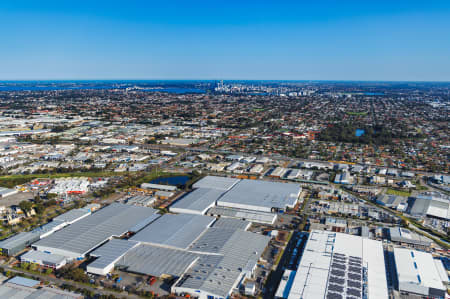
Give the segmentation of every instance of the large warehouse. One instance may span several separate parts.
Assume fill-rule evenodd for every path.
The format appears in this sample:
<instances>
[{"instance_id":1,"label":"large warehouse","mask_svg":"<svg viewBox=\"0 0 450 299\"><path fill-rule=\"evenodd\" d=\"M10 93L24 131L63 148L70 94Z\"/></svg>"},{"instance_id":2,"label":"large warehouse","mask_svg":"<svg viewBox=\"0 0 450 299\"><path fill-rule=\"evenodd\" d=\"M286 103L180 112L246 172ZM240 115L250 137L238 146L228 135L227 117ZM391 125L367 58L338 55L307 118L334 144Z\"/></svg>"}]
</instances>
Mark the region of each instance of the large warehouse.
<instances>
[{"instance_id":1,"label":"large warehouse","mask_svg":"<svg viewBox=\"0 0 450 299\"><path fill-rule=\"evenodd\" d=\"M74 223L91 214L89 210L85 208L78 209L74 209L67 212L56 217L52 221L37 228L30 232L22 232L15 235L9 238L0 241L0 253L8 255L15 255L19 253L31 244L52 234L70 224Z\"/></svg>"},{"instance_id":2,"label":"large warehouse","mask_svg":"<svg viewBox=\"0 0 450 299\"><path fill-rule=\"evenodd\" d=\"M76 222L33 244L33 248L40 251L64 256L69 260L83 257L88 253L109 239L113 236L120 236L142 223L147 224L159 217L155 210L145 207L141 207L114 203Z\"/></svg>"},{"instance_id":3,"label":"large warehouse","mask_svg":"<svg viewBox=\"0 0 450 299\"><path fill-rule=\"evenodd\" d=\"M150 225L146 227L131 238L131 240L149 244L158 245L164 247L185 249L215 221L215 218L201 215L183 214L165 214Z\"/></svg>"},{"instance_id":4,"label":"large warehouse","mask_svg":"<svg viewBox=\"0 0 450 299\"><path fill-rule=\"evenodd\" d=\"M445 271L441 260L433 259L432 255L428 253L420 251L412 250L405 248L394 248L394 254L397 272L398 284L399 290L402 292L437 298L445 298L447 289L443 282L448 283L448 276L446 271Z\"/></svg>"},{"instance_id":5,"label":"large warehouse","mask_svg":"<svg viewBox=\"0 0 450 299\"><path fill-rule=\"evenodd\" d=\"M299 184L289 183L283 183L258 180L242 180L232 188L218 200L217 205L220 206L267 212L282 211L287 208L292 208L296 205L299 196L301 192L301 188Z\"/></svg>"},{"instance_id":6,"label":"large warehouse","mask_svg":"<svg viewBox=\"0 0 450 299\"><path fill-rule=\"evenodd\" d=\"M246 211L254 211L272 213L279 211L283 211L287 208L293 208L296 204L302 189L299 184L291 183L284 183L260 180L242 180L231 178L211 176L207 176L193 185L194 191L181 198L172 205L169 209L173 212L196 214L205 214L210 208L214 208L215 206Z\"/></svg>"},{"instance_id":7,"label":"large warehouse","mask_svg":"<svg viewBox=\"0 0 450 299\"><path fill-rule=\"evenodd\" d=\"M382 243L378 241L351 235L326 231L313 230L310 234L299 266L292 282L281 285L284 290L278 290L276 294L281 294L281 298L295 299L300 298L308 299L323 298L331 299L350 298L364 298L375 299L388 298L387 284Z\"/></svg>"},{"instance_id":8,"label":"large warehouse","mask_svg":"<svg viewBox=\"0 0 450 299\"><path fill-rule=\"evenodd\" d=\"M198 188L181 198L169 207L171 212L180 213L184 213L197 214L201 215L205 214L208 210L216 205L216 201L224 194L224 191L215 189L205 188Z\"/></svg>"},{"instance_id":9,"label":"large warehouse","mask_svg":"<svg viewBox=\"0 0 450 299\"><path fill-rule=\"evenodd\" d=\"M129 240L112 240L90 254L98 258L87 266L87 272L104 275L116 267L124 271L146 275L161 277L169 276L178 278L172 287L172 292L177 294L188 293L193 296L206 299L212 297L225 298L231 294L234 288L240 284L244 278L252 274L261 255L271 238L246 231L249 226L249 222L230 218L217 220L212 217L199 215L183 214L174 215L166 214L143 229Z\"/></svg>"},{"instance_id":10,"label":"large warehouse","mask_svg":"<svg viewBox=\"0 0 450 299\"><path fill-rule=\"evenodd\" d=\"M443 194L436 192L427 192L419 195L413 200L411 207L409 211L411 215L420 217L427 216L433 217L441 219L450 220L450 199Z\"/></svg>"}]
</instances>

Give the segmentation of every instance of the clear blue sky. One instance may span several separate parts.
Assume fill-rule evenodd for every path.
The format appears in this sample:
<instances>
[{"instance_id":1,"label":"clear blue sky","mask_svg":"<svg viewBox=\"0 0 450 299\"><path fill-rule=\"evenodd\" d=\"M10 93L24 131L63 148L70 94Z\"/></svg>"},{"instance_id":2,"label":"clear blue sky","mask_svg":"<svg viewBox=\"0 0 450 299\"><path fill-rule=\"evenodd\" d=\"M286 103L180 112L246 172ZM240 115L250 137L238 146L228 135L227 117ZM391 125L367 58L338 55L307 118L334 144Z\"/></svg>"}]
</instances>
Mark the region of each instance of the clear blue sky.
<instances>
[{"instance_id":1,"label":"clear blue sky","mask_svg":"<svg viewBox=\"0 0 450 299\"><path fill-rule=\"evenodd\" d=\"M34 1L6 0L0 2L0 80L31 79L251 79L332 80L385 80L450 81L450 1L416 0L366 1L327 0L313 1L293 1L211 0L205 1L185 0L181 1L83 0Z\"/></svg>"}]
</instances>

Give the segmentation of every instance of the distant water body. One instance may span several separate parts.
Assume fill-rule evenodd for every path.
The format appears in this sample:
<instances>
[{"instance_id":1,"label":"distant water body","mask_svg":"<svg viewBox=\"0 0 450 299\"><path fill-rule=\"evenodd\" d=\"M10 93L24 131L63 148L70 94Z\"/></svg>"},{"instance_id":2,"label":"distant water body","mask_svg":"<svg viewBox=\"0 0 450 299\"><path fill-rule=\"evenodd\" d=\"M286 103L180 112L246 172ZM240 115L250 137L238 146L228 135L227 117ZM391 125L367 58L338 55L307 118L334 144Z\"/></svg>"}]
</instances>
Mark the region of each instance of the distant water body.
<instances>
[{"instance_id":1,"label":"distant water body","mask_svg":"<svg viewBox=\"0 0 450 299\"><path fill-rule=\"evenodd\" d=\"M365 92L363 93L364 95L373 96L380 95L384 95L384 93L380 92Z\"/></svg>"},{"instance_id":2,"label":"distant water body","mask_svg":"<svg viewBox=\"0 0 450 299\"><path fill-rule=\"evenodd\" d=\"M365 134L365 130L363 129L356 129L355 136L358 137L359 137Z\"/></svg>"},{"instance_id":3,"label":"distant water body","mask_svg":"<svg viewBox=\"0 0 450 299\"><path fill-rule=\"evenodd\" d=\"M153 180L149 183L156 184L164 184L177 186L178 185L184 185L189 181L189 177L187 176L172 176L174 177L158 178Z\"/></svg>"},{"instance_id":4,"label":"distant water body","mask_svg":"<svg viewBox=\"0 0 450 299\"><path fill-rule=\"evenodd\" d=\"M124 89L130 86L123 86L101 85L89 85L85 86L73 85L18 85L0 84L0 91L46 91L69 90L91 90L114 89ZM139 89L140 91L151 92L158 92L180 94L187 94L191 93L200 94L206 93L206 91L202 89L192 88L185 88L171 87L169 88L157 88Z\"/></svg>"},{"instance_id":5,"label":"distant water body","mask_svg":"<svg viewBox=\"0 0 450 299\"><path fill-rule=\"evenodd\" d=\"M206 93L206 91L201 89L191 88L179 88L173 87L175 88L169 88L149 89L142 89L143 91L156 92L172 93L179 94L183 94L194 93L201 94Z\"/></svg>"}]
</instances>

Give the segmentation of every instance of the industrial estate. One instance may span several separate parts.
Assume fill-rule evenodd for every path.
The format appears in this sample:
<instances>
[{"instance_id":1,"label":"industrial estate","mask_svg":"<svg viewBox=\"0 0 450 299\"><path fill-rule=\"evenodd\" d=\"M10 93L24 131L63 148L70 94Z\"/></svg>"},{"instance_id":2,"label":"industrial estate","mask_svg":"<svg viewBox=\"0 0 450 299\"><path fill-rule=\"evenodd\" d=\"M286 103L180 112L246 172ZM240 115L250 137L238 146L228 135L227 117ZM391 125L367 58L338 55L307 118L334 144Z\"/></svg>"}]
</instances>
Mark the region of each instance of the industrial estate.
<instances>
[{"instance_id":1,"label":"industrial estate","mask_svg":"<svg viewBox=\"0 0 450 299\"><path fill-rule=\"evenodd\" d=\"M448 116L449 86L422 83L395 85L294 82L190 82L87 82L43 82L37 90L32 83L6 82L0 84L0 298L187 298L210 299L241 298L315 299L448 298L450 195Z\"/></svg>"}]
</instances>

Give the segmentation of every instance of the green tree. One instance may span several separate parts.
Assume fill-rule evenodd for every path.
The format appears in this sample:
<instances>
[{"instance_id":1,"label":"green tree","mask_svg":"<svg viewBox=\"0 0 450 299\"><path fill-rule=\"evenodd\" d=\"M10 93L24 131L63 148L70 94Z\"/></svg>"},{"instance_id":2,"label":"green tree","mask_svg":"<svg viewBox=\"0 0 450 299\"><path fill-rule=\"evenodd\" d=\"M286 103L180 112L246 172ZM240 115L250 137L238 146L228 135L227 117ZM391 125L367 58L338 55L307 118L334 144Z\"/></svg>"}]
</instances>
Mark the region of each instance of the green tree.
<instances>
[{"instance_id":1,"label":"green tree","mask_svg":"<svg viewBox=\"0 0 450 299\"><path fill-rule=\"evenodd\" d=\"M27 213L32 210L33 204L29 201L21 201L19 204L20 209L25 212Z\"/></svg>"}]
</instances>

